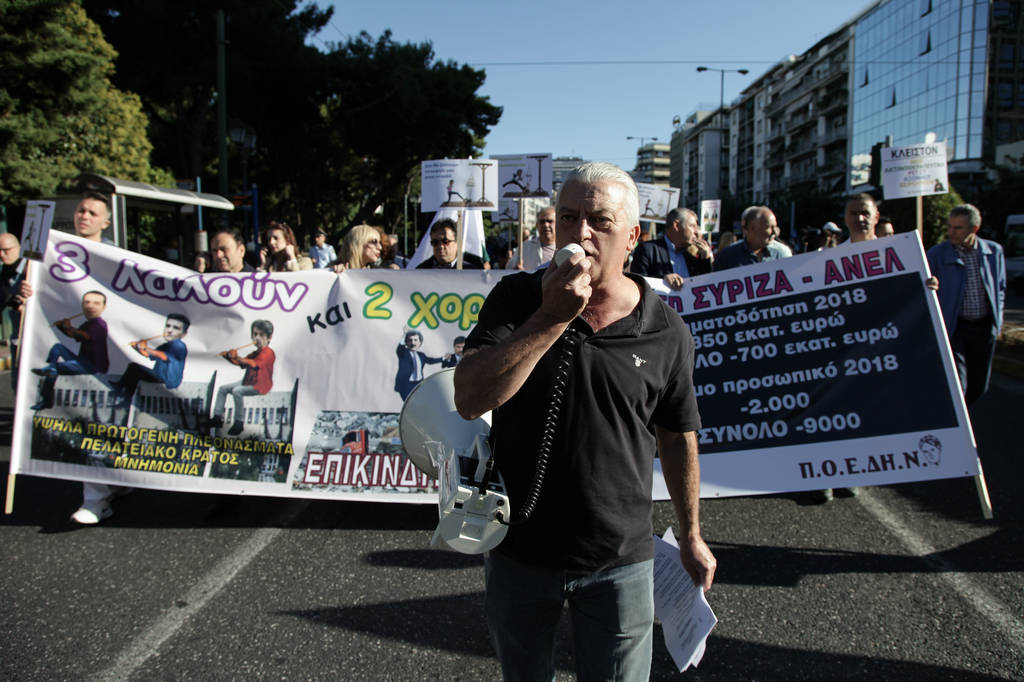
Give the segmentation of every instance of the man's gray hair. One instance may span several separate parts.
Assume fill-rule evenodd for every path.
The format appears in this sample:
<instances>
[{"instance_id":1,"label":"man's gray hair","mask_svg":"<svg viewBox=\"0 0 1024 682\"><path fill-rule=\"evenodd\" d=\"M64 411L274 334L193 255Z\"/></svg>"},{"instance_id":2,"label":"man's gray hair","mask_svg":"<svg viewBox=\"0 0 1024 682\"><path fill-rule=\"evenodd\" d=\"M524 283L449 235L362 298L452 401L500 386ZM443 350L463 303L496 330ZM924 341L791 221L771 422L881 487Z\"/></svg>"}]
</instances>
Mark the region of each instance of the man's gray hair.
<instances>
[{"instance_id":1,"label":"man's gray hair","mask_svg":"<svg viewBox=\"0 0 1024 682\"><path fill-rule=\"evenodd\" d=\"M550 206L544 206L537 210L536 216L539 221L541 214L549 210L554 211L556 210L554 206L548 205Z\"/></svg>"},{"instance_id":2,"label":"man's gray hair","mask_svg":"<svg viewBox=\"0 0 1024 682\"><path fill-rule=\"evenodd\" d=\"M686 222L687 218L692 217L699 223L699 218L695 212L687 208L672 208L666 216L666 224L669 224L677 220L682 223Z\"/></svg>"},{"instance_id":3,"label":"man's gray hair","mask_svg":"<svg viewBox=\"0 0 1024 682\"><path fill-rule=\"evenodd\" d=\"M954 207L949 214L949 218L953 218L959 216L967 216L969 225L973 228L978 227L982 224L982 217L979 210L973 204L962 204Z\"/></svg>"},{"instance_id":4,"label":"man's gray hair","mask_svg":"<svg viewBox=\"0 0 1024 682\"><path fill-rule=\"evenodd\" d=\"M593 184L600 181L609 181L618 183L626 189L626 197L624 201L624 207L628 224L627 228L639 225L639 199L637 187L632 177L622 169L612 164L604 162L588 162L574 168L567 176L560 190L560 194L567 185L574 181L586 184Z\"/></svg>"},{"instance_id":5,"label":"man's gray hair","mask_svg":"<svg viewBox=\"0 0 1024 682\"><path fill-rule=\"evenodd\" d=\"M760 219L771 210L765 206L754 205L745 209L741 215L741 225L744 230L750 224L753 220Z\"/></svg>"}]
</instances>

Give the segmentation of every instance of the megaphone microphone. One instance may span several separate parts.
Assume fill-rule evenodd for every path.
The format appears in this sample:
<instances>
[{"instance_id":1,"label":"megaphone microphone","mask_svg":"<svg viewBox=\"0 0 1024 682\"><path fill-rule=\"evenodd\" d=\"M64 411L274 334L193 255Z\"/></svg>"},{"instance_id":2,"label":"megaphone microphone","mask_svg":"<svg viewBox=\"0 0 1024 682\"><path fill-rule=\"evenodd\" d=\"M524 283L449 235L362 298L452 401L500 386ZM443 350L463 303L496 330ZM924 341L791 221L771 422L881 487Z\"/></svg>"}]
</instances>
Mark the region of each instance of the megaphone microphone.
<instances>
[{"instance_id":1,"label":"megaphone microphone","mask_svg":"<svg viewBox=\"0 0 1024 682\"><path fill-rule=\"evenodd\" d=\"M508 496L500 472L495 471L487 439L490 413L469 422L457 413L454 402L454 368L440 371L425 379L412 390L402 408L399 425L402 446L410 460L419 470L438 481L439 491L438 500L439 522L431 542L436 547L442 540L455 550L467 554L480 554L494 548L504 539L511 516Z\"/></svg>"},{"instance_id":2,"label":"megaphone microphone","mask_svg":"<svg viewBox=\"0 0 1024 682\"><path fill-rule=\"evenodd\" d=\"M576 253L585 253L584 249L578 244L574 243L570 243L557 251L553 258L556 267L560 267L564 262L571 258L572 255Z\"/></svg>"}]
</instances>

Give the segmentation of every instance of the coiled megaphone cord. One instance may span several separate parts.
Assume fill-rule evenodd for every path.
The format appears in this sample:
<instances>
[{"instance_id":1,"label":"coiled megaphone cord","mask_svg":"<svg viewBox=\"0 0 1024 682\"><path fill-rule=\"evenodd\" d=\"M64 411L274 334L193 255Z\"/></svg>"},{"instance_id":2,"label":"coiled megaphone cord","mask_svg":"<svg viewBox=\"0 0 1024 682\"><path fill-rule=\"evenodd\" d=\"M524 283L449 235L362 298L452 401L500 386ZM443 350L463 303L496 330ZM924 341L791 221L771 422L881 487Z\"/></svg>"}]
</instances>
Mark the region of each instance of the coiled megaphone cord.
<instances>
[{"instance_id":1,"label":"coiled megaphone cord","mask_svg":"<svg viewBox=\"0 0 1024 682\"><path fill-rule=\"evenodd\" d=\"M534 477L519 514L509 525L518 525L526 522L534 511L538 502L546 475L552 448L559 422L560 413L564 403L567 384L576 342L570 331L566 330L560 340L561 348L555 375L552 384L548 411L546 415L537 454Z\"/></svg>"}]
</instances>

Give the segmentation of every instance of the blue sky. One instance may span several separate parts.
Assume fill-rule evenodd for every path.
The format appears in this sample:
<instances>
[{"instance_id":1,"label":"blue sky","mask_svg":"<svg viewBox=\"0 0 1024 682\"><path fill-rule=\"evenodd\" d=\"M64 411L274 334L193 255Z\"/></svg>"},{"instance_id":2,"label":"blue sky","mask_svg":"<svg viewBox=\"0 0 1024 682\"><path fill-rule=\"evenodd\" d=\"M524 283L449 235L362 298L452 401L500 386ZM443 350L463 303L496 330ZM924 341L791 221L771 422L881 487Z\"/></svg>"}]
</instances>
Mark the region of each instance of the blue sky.
<instances>
[{"instance_id":1,"label":"blue sky","mask_svg":"<svg viewBox=\"0 0 1024 682\"><path fill-rule=\"evenodd\" d=\"M631 170L638 142L625 139L630 136L669 140L674 116L684 117L700 104L718 105L721 79L717 72L696 73L696 66L751 70L748 75L725 74L725 101L730 100L776 62L791 54L800 54L869 5L865 0L811 0L694 2L690 0L638 0L629 3L519 0L512 2L449 0L426 2L420 0L346 0L334 2L334 18L313 43L339 42L364 30L376 37L389 27L398 42L432 42L437 57L486 69L487 79L481 93L505 109L500 122L488 135L485 154L542 153L609 161ZM530 62L559 62L541 66Z\"/></svg>"}]
</instances>

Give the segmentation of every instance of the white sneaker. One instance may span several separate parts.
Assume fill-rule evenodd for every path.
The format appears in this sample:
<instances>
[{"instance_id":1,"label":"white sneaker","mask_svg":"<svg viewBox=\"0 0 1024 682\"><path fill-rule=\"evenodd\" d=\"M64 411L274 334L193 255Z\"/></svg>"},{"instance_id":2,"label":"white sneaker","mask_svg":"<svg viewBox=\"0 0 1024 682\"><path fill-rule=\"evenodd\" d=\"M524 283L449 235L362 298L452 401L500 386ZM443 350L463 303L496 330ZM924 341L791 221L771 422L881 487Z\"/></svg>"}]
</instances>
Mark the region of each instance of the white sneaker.
<instances>
[{"instance_id":1,"label":"white sneaker","mask_svg":"<svg viewBox=\"0 0 1024 682\"><path fill-rule=\"evenodd\" d=\"M101 501L91 506L84 505L71 515L71 520L77 523L85 525L95 525L112 515L112 509L109 503L105 501Z\"/></svg>"}]
</instances>

